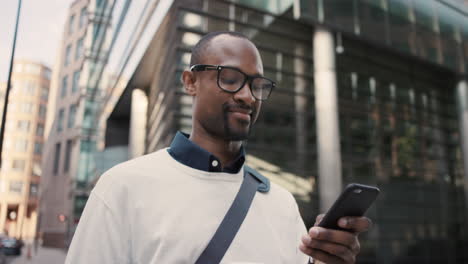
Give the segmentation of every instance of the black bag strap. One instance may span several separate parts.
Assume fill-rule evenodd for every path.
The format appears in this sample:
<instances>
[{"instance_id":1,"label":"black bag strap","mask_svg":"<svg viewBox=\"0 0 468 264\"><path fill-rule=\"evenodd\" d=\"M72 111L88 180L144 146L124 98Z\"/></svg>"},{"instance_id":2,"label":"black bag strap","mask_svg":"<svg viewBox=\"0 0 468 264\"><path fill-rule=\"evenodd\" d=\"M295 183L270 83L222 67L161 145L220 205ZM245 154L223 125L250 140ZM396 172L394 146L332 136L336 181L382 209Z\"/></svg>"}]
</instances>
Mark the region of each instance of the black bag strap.
<instances>
[{"instance_id":1,"label":"black bag strap","mask_svg":"<svg viewBox=\"0 0 468 264\"><path fill-rule=\"evenodd\" d=\"M236 196L232 204L208 245L194 264L207 264L220 263L226 252L232 242L245 218L258 188L261 183L244 167L244 178L239 191Z\"/></svg>"}]
</instances>

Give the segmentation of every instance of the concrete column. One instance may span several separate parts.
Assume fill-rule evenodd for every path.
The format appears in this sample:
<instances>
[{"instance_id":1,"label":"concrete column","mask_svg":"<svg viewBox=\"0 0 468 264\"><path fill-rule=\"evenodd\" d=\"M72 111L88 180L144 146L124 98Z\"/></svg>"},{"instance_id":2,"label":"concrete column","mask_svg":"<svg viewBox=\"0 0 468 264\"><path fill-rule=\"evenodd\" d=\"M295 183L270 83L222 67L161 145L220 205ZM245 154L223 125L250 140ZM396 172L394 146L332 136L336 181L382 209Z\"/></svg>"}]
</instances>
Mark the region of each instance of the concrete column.
<instances>
[{"instance_id":1,"label":"concrete column","mask_svg":"<svg viewBox=\"0 0 468 264\"><path fill-rule=\"evenodd\" d=\"M7 211L8 203L5 202L0 204L0 233L3 233L4 229L5 231L5 226L7 215Z\"/></svg>"},{"instance_id":2,"label":"concrete column","mask_svg":"<svg viewBox=\"0 0 468 264\"><path fill-rule=\"evenodd\" d=\"M302 172L305 168L305 158L307 143L307 132L306 128L307 116L307 96L305 95L307 87L306 86L306 79L302 76L305 72L305 64L303 60L299 58L294 58L295 83L294 87L295 91L295 117L296 139L297 165L298 170ZM298 44L295 48L295 56L304 56L304 47Z\"/></svg>"},{"instance_id":3,"label":"concrete column","mask_svg":"<svg viewBox=\"0 0 468 264\"><path fill-rule=\"evenodd\" d=\"M468 80L463 80L458 83L456 90L456 94L458 110L459 125L460 129L461 147L463 157L464 179L464 186L466 202L465 204L468 209Z\"/></svg>"},{"instance_id":4,"label":"concrete column","mask_svg":"<svg viewBox=\"0 0 468 264\"><path fill-rule=\"evenodd\" d=\"M315 98L316 118L317 138L318 158L320 211L325 212L329 208L342 190L342 181L340 143L337 97L337 85L335 67L335 48L332 32L323 28L317 27L313 37L314 59Z\"/></svg>"},{"instance_id":5,"label":"concrete column","mask_svg":"<svg viewBox=\"0 0 468 264\"><path fill-rule=\"evenodd\" d=\"M25 212L26 208L24 204L20 204L18 208L17 224L16 228L16 232L15 232L17 237L21 237L22 235L23 224L26 217L26 216Z\"/></svg>"},{"instance_id":6,"label":"concrete column","mask_svg":"<svg viewBox=\"0 0 468 264\"><path fill-rule=\"evenodd\" d=\"M143 155L145 152L146 130L147 118L147 112L148 100L145 92L139 89L134 89L132 93L131 112L130 123L129 148L129 152L130 158L134 158Z\"/></svg>"}]
</instances>

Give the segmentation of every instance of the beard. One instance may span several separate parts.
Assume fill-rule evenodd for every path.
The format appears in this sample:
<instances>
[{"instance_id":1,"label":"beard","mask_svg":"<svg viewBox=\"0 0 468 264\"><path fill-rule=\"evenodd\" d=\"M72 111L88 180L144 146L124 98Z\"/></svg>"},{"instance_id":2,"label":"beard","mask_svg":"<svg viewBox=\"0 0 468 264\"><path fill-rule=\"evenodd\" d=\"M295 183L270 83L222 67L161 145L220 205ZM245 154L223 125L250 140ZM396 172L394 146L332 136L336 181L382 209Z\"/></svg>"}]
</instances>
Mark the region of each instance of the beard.
<instances>
[{"instance_id":1,"label":"beard","mask_svg":"<svg viewBox=\"0 0 468 264\"><path fill-rule=\"evenodd\" d=\"M251 107L243 104L230 104L226 103L222 105L224 126L224 136L226 140L235 141L240 141L245 140L249 137L252 126L255 121L254 119L256 116L257 109L255 107ZM251 111L250 117L251 116L250 122L243 120L234 120L239 123L236 125L231 124L229 116L231 108L240 108Z\"/></svg>"}]
</instances>

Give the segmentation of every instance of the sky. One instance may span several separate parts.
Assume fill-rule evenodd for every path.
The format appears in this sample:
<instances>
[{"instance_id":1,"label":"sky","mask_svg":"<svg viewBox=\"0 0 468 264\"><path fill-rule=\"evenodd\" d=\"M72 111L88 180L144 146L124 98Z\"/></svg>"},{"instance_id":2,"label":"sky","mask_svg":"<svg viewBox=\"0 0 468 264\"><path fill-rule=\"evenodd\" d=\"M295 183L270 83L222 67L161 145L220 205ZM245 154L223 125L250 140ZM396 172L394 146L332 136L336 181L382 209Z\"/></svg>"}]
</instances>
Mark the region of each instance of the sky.
<instances>
[{"instance_id":1,"label":"sky","mask_svg":"<svg viewBox=\"0 0 468 264\"><path fill-rule=\"evenodd\" d=\"M54 63L59 49L62 36L63 26L66 18L67 12L72 0L22 0L21 11L16 46L15 59L27 59L43 63L52 69ZM11 55L16 17L19 0L6 0L2 2L0 10L0 82L6 82L8 75L9 66Z\"/></svg>"}]
</instances>

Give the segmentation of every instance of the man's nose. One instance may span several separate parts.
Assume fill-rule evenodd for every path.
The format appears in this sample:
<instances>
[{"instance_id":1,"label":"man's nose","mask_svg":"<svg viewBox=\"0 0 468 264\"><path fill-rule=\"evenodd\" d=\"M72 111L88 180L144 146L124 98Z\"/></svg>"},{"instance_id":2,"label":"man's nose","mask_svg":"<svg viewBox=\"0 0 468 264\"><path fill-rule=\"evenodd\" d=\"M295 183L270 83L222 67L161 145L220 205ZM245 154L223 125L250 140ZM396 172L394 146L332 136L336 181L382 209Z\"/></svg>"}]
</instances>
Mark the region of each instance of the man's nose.
<instances>
[{"instance_id":1,"label":"man's nose","mask_svg":"<svg viewBox=\"0 0 468 264\"><path fill-rule=\"evenodd\" d=\"M234 94L234 99L237 101L241 101L245 104L250 105L254 103L256 99L253 95L251 89L251 82L247 81L241 89Z\"/></svg>"}]
</instances>

